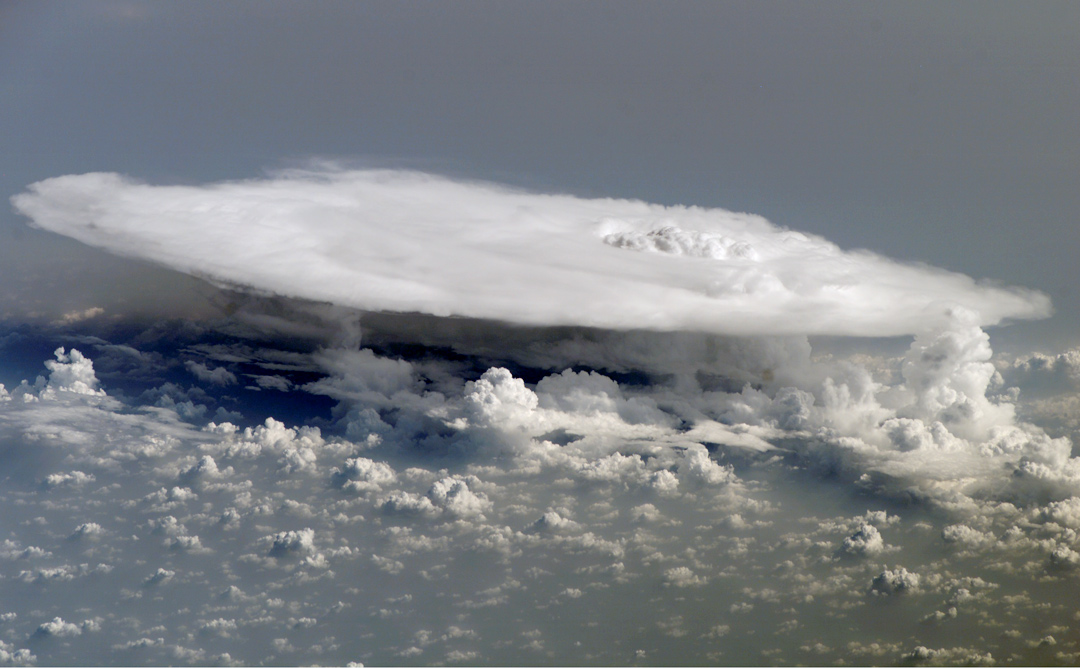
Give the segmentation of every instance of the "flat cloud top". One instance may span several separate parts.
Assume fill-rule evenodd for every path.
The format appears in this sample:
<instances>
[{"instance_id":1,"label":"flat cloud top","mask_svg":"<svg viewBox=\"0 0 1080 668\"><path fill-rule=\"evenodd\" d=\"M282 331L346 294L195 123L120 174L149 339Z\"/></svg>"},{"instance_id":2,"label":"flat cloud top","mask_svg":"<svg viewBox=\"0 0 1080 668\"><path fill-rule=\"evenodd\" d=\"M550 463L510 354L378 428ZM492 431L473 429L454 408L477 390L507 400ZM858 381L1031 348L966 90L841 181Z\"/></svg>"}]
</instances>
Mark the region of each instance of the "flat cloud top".
<instances>
[{"instance_id":1,"label":"flat cloud top","mask_svg":"<svg viewBox=\"0 0 1080 668\"><path fill-rule=\"evenodd\" d=\"M983 285L967 276L925 266L903 264L866 251L845 251L823 238L779 228L761 217L722 210L525 192L487 183L457 181L415 171L326 168L282 171L262 179L193 186L151 186L111 172L70 175L39 181L11 200L16 209L37 226L122 255L141 258L216 281L372 311L410 312L483 318L532 325L575 325L614 329L688 330L740 335L770 334L901 335L923 331L958 306L976 312L981 325L995 325L1006 319L1047 317L1051 301L1039 291Z\"/></svg>"}]
</instances>

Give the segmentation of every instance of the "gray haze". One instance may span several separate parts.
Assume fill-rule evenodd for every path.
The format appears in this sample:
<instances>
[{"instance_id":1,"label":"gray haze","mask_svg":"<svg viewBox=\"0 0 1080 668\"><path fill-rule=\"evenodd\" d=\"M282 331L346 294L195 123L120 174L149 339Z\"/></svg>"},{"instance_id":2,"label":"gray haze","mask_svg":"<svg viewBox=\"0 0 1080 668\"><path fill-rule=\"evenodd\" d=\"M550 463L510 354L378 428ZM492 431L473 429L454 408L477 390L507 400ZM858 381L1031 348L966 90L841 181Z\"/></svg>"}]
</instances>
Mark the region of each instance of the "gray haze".
<instances>
[{"instance_id":1,"label":"gray haze","mask_svg":"<svg viewBox=\"0 0 1080 668\"><path fill-rule=\"evenodd\" d=\"M1076 3L813 3L591 4L232 3L12 3L0 8L0 188L11 196L42 177L111 170L158 183L191 183L250 177L315 156L492 179L542 190L713 206L757 213L780 225L824 235L834 242L1045 291L1059 311L1051 320L994 331L995 345L1056 348L1073 343L1080 297L1072 288L1080 195L1076 188L1080 57L1075 30L1080 13ZM161 293L176 294L168 309L207 309L196 282L101 254L35 230L10 211L3 218L0 277L8 293L0 312L11 315L101 306L111 310L161 309ZM139 297L156 285L156 298Z\"/></svg>"}]
</instances>

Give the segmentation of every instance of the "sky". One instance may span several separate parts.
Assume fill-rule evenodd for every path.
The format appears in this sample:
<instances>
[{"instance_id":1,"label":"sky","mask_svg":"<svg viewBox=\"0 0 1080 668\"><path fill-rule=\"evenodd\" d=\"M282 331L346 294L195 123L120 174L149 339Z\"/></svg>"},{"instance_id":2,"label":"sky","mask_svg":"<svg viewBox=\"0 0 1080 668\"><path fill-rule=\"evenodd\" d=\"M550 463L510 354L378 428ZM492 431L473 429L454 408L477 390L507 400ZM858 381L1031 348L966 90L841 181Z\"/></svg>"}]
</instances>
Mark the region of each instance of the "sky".
<instances>
[{"instance_id":1,"label":"sky","mask_svg":"<svg viewBox=\"0 0 1080 668\"><path fill-rule=\"evenodd\" d=\"M1075 3L338 3L7 2L0 10L0 188L11 202L0 218L0 565L0 663L29 664L824 664L1075 664L1080 654L1074 606L1080 570L1080 293L1073 289L1078 229L1080 10Z\"/></svg>"}]
</instances>

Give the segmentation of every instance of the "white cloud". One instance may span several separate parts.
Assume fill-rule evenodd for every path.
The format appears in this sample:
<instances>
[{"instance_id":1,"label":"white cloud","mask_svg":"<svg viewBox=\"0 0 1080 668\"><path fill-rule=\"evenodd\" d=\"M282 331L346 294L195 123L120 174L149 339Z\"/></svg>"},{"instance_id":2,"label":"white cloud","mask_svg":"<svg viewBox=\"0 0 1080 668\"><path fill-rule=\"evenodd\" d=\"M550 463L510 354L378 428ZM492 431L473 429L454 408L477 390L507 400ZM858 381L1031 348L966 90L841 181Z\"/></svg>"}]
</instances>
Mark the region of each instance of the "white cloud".
<instances>
[{"instance_id":1,"label":"white cloud","mask_svg":"<svg viewBox=\"0 0 1080 668\"><path fill-rule=\"evenodd\" d=\"M992 533L980 531L964 524L953 524L945 527L942 531L942 537L945 542L957 545L966 549L976 549L992 545L996 540Z\"/></svg>"},{"instance_id":2,"label":"white cloud","mask_svg":"<svg viewBox=\"0 0 1080 668\"><path fill-rule=\"evenodd\" d=\"M96 539L107 533L102 526L94 522L88 522L78 525L68 538L75 540L88 539Z\"/></svg>"},{"instance_id":3,"label":"white cloud","mask_svg":"<svg viewBox=\"0 0 1080 668\"><path fill-rule=\"evenodd\" d=\"M307 528L297 531L285 531L263 538L261 542L269 545L267 555L273 557L287 557L292 555L309 553L314 551L314 529Z\"/></svg>"},{"instance_id":4,"label":"white cloud","mask_svg":"<svg viewBox=\"0 0 1080 668\"><path fill-rule=\"evenodd\" d=\"M78 470L65 473L48 474L43 483L47 488L52 488L64 486L81 487L96 480L92 474L87 474Z\"/></svg>"},{"instance_id":5,"label":"white cloud","mask_svg":"<svg viewBox=\"0 0 1080 668\"><path fill-rule=\"evenodd\" d=\"M564 517L554 510L546 512L539 518L529 525L528 530L533 532L542 533L555 533L563 531L574 530L580 528L579 524L568 518Z\"/></svg>"},{"instance_id":6,"label":"white cloud","mask_svg":"<svg viewBox=\"0 0 1080 668\"><path fill-rule=\"evenodd\" d=\"M429 498L400 490L396 490L379 500L378 507L386 513L398 513L408 515L437 516L442 510L434 505Z\"/></svg>"},{"instance_id":7,"label":"white cloud","mask_svg":"<svg viewBox=\"0 0 1080 668\"><path fill-rule=\"evenodd\" d=\"M449 477L436 481L429 490L427 496L435 506L439 507L456 516L465 517L480 516L492 507L491 503L483 492L475 492L470 489L470 481L474 487L478 481L474 476L469 478Z\"/></svg>"},{"instance_id":8,"label":"white cloud","mask_svg":"<svg viewBox=\"0 0 1080 668\"><path fill-rule=\"evenodd\" d=\"M68 638L81 635L83 630L77 625L69 622L65 622L59 615L50 621L40 624L35 631L35 635L50 637Z\"/></svg>"},{"instance_id":9,"label":"white cloud","mask_svg":"<svg viewBox=\"0 0 1080 668\"><path fill-rule=\"evenodd\" d=\"M885 570L873 578L870 588L871 593L882 595L893 595L919 591L921 580L919 573L911 572L901 566L893 570Z\"/></svg>"},{"instance_id":10,"label":"white cloud","mask_svg":"<svg viewBox=\"0 0 1080 668\"><path fill-rule=\"evenodd\" d=\"M37 657L31 653L29 649L22 648L18 649L6 642L0 641L0 664L20 666L27 665L32 665L37 662Z\"/></svg>"},{"instance_id":11,"label":"white cloud","mask_svg":"<svg viewBox=\"0 0 1080 668\"><path fill-rule=\"evenodd\" d=\"M129 650L163 646L164 642L164 638L149 638L143 637L120 644L114 645L114 649L121 650Z\"/></svg>"},{"instance_id":12,"label":"white cloud","mask_svg":"<svg viewBox=\"0 0 1080 668\"><path fill-rule=\"evenodd\" d=\"M73 349L67 354L62 346L55 351L56 360L47 360L44 365L51 371L45 391L54 392L69 392L77 394L103 396L105 391L97 389L98 381L95 374L91 360L82 355L80 351Z\"/></svg>"},{"instance_id":13,"label":"white cloud","mask_svg":"<svg viewBox=\"0 0 1080 668\"><path fill-rule=\"evenodd\" d=\"M155 572L144 580L144 584L148 586L157 586L171 581L176 575L175 571L170 570L163 568L158 568Z\"/></svg>"},{"instance_id":14,"label":"white cloud","mask_svg":"<svg viewBox=\"0 0 1080 668\"><path fill-rule=\"evenodd\" d=\"M615 329L695 330L734 334L823 334L894 335L915 333L956 305L978 311L981 324L994 324L1005 318L1046 317L1049 300L1037 292L980 285L963 275L895 262L865 251L847 252L821 238L779 228L759 217L716 209L651 205L643 202L528 193L490 184L456 181L417 172L383 170L351 171L325 167L283 172L267 179L194 186L150 186L108 172L66 176L39 181L11 199L16 209L38 226L120 254L155 261L185 272L281 294L372 310L467 316L538 325L579 325Z\"/></svg>"},{"instance_id":15,"label":"white cloud","mask_svg":"<svg viewBox=\"0 0 1080 668\"><path fill-rule=\"evenodd\" d=\"M234 619L218 618L210 620L206 620L199 625L199 632L203 634L217 636L227 638L237 631L238 625Z\"/></svg>"},{"instance_id":16,"label":"white cloud","mask_svg":"<svg viewBox=\"0 0 1080 668\"><path fill-rule=\"evenodd\" d=\"M515 378L506 368L491 368L475 381L470 381L466 384L464 398L466 409L469 415L480 424L487 426L492 425L512 425L517 424L528 418L539 403L536 393L526 387L521 379Z\"/></svg>"},{"instance_id":17,"label":"white cloud","mask_svg":"<svg viewBox=\"0 0 1080 668\"><path fill-rule=\"evenodd\" d=\"M710 458L707 450L702 444L694 443L688 446L683 455L683 459L678 468L680 476L705 484L714 485L733 481L735 477L733 470L730 466L722 466Z\"/></svg>"},{"instance_id":18,"label":"white cloud","mask_svg":"<svg viewBox=\"0 0 1080 668\"><path fill-rule=\"evenodd\" d=\"M701 586L706 584L707 580L699 575L695 574L693 570L685 566L680 566L675 568L667 569L664 573L664 578L667 583L680 588Z\"/></svg>"},{"instance_id":19,"label":"white cloud","mask_svg":"<svg viewBox=\"0 0 1080 668\"><path fill-rule=\"evenodd\" d=\"M333 479L345 489L361 493L378 490L384 486L392 484L397 481L396 473L388 464L361 457L347 459L342 469L335 469L332 475Z\"/></svg>"},{"instance_id":20,"label":"white cloud","mask_svg":"<svg viewBox=\"0 0 1080 668\"><path fill-rule=\"evenodd\" d=\"M933 649L921 645L916 647L904 657L905 661L917 665L945 665L988 666L996 663L991 653L969 648L958 647Z\"/></svg>"}]
</instances>

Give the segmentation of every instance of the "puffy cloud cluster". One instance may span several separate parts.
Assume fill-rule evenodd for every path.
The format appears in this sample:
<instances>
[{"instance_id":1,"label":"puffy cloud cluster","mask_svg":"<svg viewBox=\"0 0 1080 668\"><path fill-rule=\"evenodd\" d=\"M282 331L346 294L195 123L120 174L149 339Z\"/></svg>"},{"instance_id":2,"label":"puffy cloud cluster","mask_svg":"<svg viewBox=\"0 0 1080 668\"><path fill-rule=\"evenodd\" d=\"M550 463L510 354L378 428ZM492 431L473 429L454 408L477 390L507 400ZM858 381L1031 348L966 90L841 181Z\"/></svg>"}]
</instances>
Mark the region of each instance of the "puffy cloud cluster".
<instances>
[{"instance_id":1,"label":"puffy cloud cluster","mask_svg":"<svg viewBox=\"0 0 1080 668\"><path fill-rule=\"evenodd\" d=\"M1039 353L1021 356L1011 361L999 361L997 366L1002 378L1002 385L997 391L1012 401L1018 401L1018 415L1023 419L1038 423L1054 436L1068 436L1075 442L1080 442L1080 350L1074 349L1054 355Z\"/></svg>"},{"instance_id":2,"label":"puffy cloud cluster","mask_svg":"<svg viewBox=\"0 0 1080 668\"><path fill-rule=\"evenodd\" d=\"M44 365L51 371L45 390L49 392L68 392L86 395L105 395L102 390L97 389L98 382L94 371L92 362L77 350L73 349L67 354L62 346L55 351L56 360L47 360Z\"/></svg>"},{"instance_id":3,"label":"puffy cloud cluster","mask_svg":"<svg viewBox=\"0 0 1080 668\"><path fill-rule=\"evenodd\" d=\"M75 348L68 352L63 346L54 351L55 360L47 360L43 363L49 371L48 379L40 375L32 385L25 380L10 393L0 383L0 401L20 400L25 403L38 401L43 399L50 400L67 395L82 395L86 397L105 397L106 393L99 388L92 361ZM77 481L79 476L73 473L71 481ZM65 481L58 478L54 481L60 485Z\"/></svg>"},{"instance_id":4,"label":"puffy cloud cluster","mask_svg":"<svg viewBox=\"0 0 1080 668\"><path fill-rule=\"evenodd\" d=\"M556 662L629 662L640 649L647 657L745 663L763 655L758 635L769 629L771 661L947 663L963 657L949 643L930 644L926 629L964 628L965 637L996 638L963 656L1017 656L1033 661L1080 650L1055 624L1072 599L1037 592L1076 586L1080 522L1068 466L1048 473L1035 466L1057 450L979 390L987 376L978 334L961 321L954 336L928 334L906 355L901 386L880 385L853 366L776 354L794 362L766 379L757 369L768 355L748 354L745 364L760 380L735 389L695 373L696 362L684 361L679 373L631 383L590 368L514 373L514 360L469 372L458 358L391 358L371 350L327 349L312 356L328 375L296 386L341 402L316 428L273 419L189 425L171 407L126 405L107 395L48 389L49 379L16 389L0 409L0 432L34 473L4 478L0 488L19 530L0 548L0 596L7 606L8 662L63 662L92 644L112 663L394 662L455 660L509 663L528 655ZM640 632L633 646L598 641L587 621L599 615ZM932 505L887 506L898 493L921 483ZM985 464L980 486L948 457ZM874 619L856 639L843 629ZM736 355L704 368L737 368ZM645 588L654 605L633 605ZM715 341L715 350L738 348L733 342ZM836 517L832 506L856 507Z\"/></svg>"},{"instance_id":5,"label":"puffy cloud cluster","mask_svg":"<svg viewBox=\"0 0 1080 668\"><path fill-rule=\"evenodd\" d=\"M307 427L291 428L271 417L266 419L262 425L246 428L241 431L234 425L227 422L220 424L211 422L205 428L206 432L223 436L218 443L203 447L207 451L229 461L236 461L273 458L281 474L287 475L310 470L314 467L320 452L327 449L334 452L334 445L325 442L318 427ZM184 477L215 476L219 473L216 462L212 457L204 457L181 473Z\"/></svg>"},{"instance_id":6,"label":"puffy cloud cluster","mask_svg":"<svg viewBox=\"0 0 1080 668\"><path fill-rule=\"evenodd\" d=\"M35 632L35 635L50 637L66 638L77 636L82 634L82 628L74 623L66 622L60 617L55 617L53 620L40 624Z\"/></svg>"},{"instance_id":7,"label":"puffy cloud cluster","mask_svg":"<svg viewBox=\"0 0 1080 668\"><path fill-rule=\"evenodd\" d=\"M447 477L439 480L432 484L427 496L435 506L443 509L450 514L461 517L482 516L483 511L491 509L491 504L485 494L472 491L469 486L469 480L458 477L452 478ZM480 481L472 476L473 487Z\"/></svg>"},{"instance_id":8,"label":"puffy cloud cluster","mask_svg":"<svg viewBox=\"0 0 1080 668\"><path fill-rule=\"evenodd\" d=\"M919 645L905 656L905 662L914 665L943 665L985 666L996 665L992 654L988 652L984 653L974 649L959 647L932 649Z\"/></svg>"},{"instance_id":9,"label":"puffy cloud cluster","mask_svg":"<svg viewBox=\"0 0 1080 668\"><path fill-rule=\"evenodd\" d=\"M335 470L333 476L344 489L361 493L378 490L397 481L397 477L393 469L384 462L377 462L364 457L348 458L343 468Z\"/></svg>"},{"instance_id":10,"label":"puffy cloud cluster","mask_svg":"<svg viewBox=\"0 0 1080 668\"><path fill-rule=\"evenodd\" d=\"M484 183L455 181L425 173L388 170L345 170L326 165L306 170L284 171L266 179L197 186L151 186L110 172L63 176L38 182L12 198L13 205L35 225L123 255L136 256L225 283L368 310L464 316L535 325L577 325L616 329L689 330L736 334L804 334L893 335L913 333L957 305L978 311L981 324L1048 315L1050 302L1042 293L978 284L966 276L895 262L865 251L847 252L824 239L780 228L759 217L720 210L530 193Z\"/></svg>"},{"instance_id":11,"label":"puffy cloud cluster","mask_svg":"<svg viewBox=\"0 0 1080 668\"><path fill-rule=\"evenodd\" d=\"M287 531L274 534L263 539L269 546L268 555L274 557L286 557L298 554L314 552L314 530L308 528L297 531Z\"/></svg>"},{"instance_id":12,"label":"puffy cloud cluster","mask_svg":"<svg viewBox=\"0 0 1080 668\"><path fill-rule=\"evenodd\" d=\"M885 551L886 546L878 529L871 524L862 524L855 533L844 539L842 549L844 553L859 556L876 556Z\"/></svg>"},{"instance_id":13,"label":"puffy cloud cluster","mask_svg":"<svg viewBox=\"0 0 1080 668\"><path fill-rule=\"evenodd\" d=\"M511 361L548 367L588 361L623 374L648 353L633 351L646 343L661 348L647 368L647 383L624 385L599 371L566 369L547 373L530 385L503 366L491 366L477 378L454 386L436 366L380 357L369 349L325 351L317 357L331 376L306 387L344 401L350 436L432 451L508 452L547 463L557 461L591 480L617 479L620 484L673 496L698 485L728 481L731 472L709 458L704 444L763 451L776 448L800 457L814 468L826 467L855 484L900 497L912 495L952 507L1002 501L1024 504L1041 497L1066 498L1078 490L1078 461L1070 458L1071 444L1017 418L1015 397L1001 392L1004 382L992 363L988 338L971 311L954 308L941 326L920 332L897 365L899 384L876 382L869 371L849 361L813 362L808 348L788 339L759 340L755 345L715 338L708 345L680 334L615 337L610 349L628 353L620 364L594 354L595 349L579 333L510 343L502 351ZM459 351L485 350L466 341Z\"/></svg>"},{"instance_id":14,"label":"puffy cloud cluster","mask_svg":"<svg viewBox=\"0 0 1080 668\"><path fill-rule=\"evenodd\" d=\"M1032 392L1038 395L1057 394L1064 392L1075 392L1080 390L1080 350L1074 349L1055 355L1036 353L1018 359L1001 370L1005 383L1026 392Z\"/></svg>"},{"instance_id":15,"label":"puffy cloud cluster","mask_svg":"<svg viewBox=\"0 0 1080 668\"><path fill-rule=\"evenodd\" d=\"M874 577L871 583L871 591L876 594L891 595L917 591L920 585L921 578L917 573L909 572L906 568L901 567L894 570L886 570Z\"/></svg>"}]
</instances>

